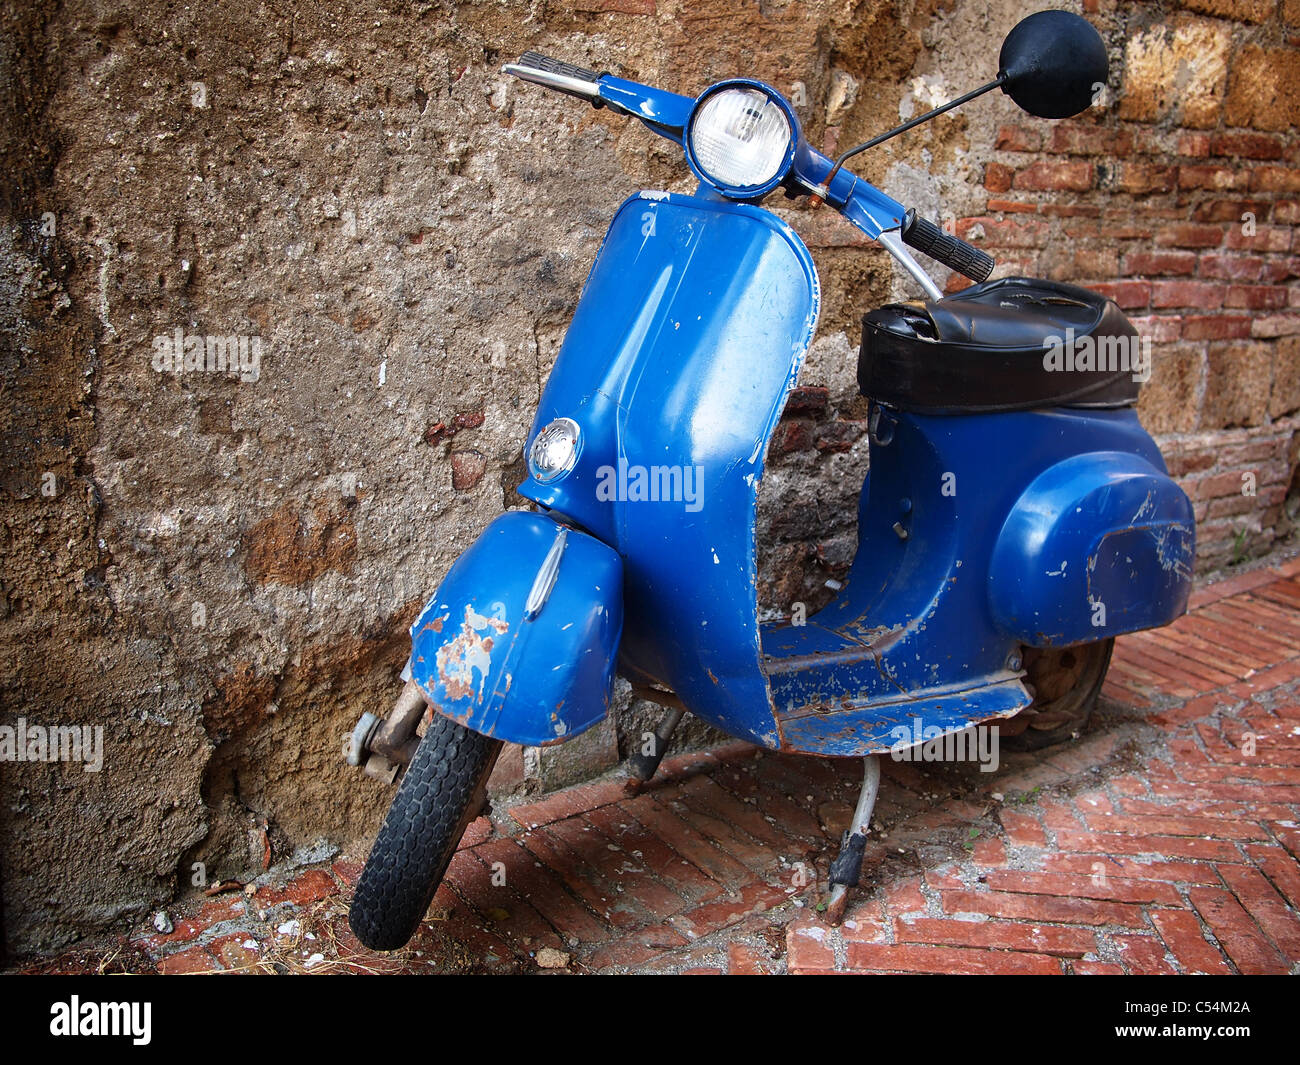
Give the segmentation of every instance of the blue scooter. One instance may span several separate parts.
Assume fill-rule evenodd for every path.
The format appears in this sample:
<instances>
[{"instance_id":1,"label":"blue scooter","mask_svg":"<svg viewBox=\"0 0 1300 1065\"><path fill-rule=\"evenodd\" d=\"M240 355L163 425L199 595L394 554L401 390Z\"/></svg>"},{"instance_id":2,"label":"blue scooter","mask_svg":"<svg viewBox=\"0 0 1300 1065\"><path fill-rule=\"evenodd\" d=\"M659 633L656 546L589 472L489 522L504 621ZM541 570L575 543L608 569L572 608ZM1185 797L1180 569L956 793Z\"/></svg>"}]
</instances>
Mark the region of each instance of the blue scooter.
<instances>
[{"instance_id":1,"label":"blue scooter","mask_svg":"<svg viewBox=\"0 0 1300 1065\"><path fill-rule=\"evenodd\" d=\"M837 921L861 868L882 753L995 724L1033 748L1078 732L1099 693L1115 635L1166 625L1186 611L1195 547L1194 514L1133 409L1149 363L1133 327L1113 303L1079 287L1014 277L990 281L993 259L858 179L842 165L856 153L995 88L1039 118L1079 114L1108 77L1107 49L1082 17L1051 10L1027 17L1006 38L994 81L832 160L807 144L792 106L772 87L749 78L724 81L691 98L528 53L505 72L633 118L680 146L700 186L694 196L642 191L620 206L597 257L543 394L526 449L528 476L517 491L537 506L499 515L454 565L413 626L405 689L387 718L365 715L348 741L348 761L399 787L359 881L349 917L356 936L371 949L397 949L413 935L469 822L483 809L486 782L502 744L557 745L589 729L608 714L616 672L667 712L652 741L631 758L633 775L649 779L684 711L763 749L866 760L861 797L830 873L829 917ZM756 593L756 500L767 446L815 331L819 277L800 237L758 203L777 190L830 207L892 254L928 297L867 313L857 375L869 401L870 469L861 494L857 556L835 599L813 616L762 624ZM916 249L978 283L946 298L909 250Z\"/></svg>"}]
</instances>

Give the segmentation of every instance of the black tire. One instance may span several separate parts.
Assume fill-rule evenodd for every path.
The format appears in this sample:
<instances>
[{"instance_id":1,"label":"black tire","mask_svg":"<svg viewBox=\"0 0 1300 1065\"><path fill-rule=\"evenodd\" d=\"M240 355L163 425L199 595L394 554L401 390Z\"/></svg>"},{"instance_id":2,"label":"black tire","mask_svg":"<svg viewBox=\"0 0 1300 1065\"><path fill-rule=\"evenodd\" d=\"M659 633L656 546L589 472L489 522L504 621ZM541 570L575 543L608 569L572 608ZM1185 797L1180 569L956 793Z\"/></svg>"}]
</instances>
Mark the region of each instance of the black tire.
<instances>
[{"instance_id":1,"label":"black tire","mask_svg":"<svg viewBox=\"0 0 1300 1065\"><path fill-rule=\"evenodd\" d=\"M355 936L369 949L389 951L403 947L415 933L467 828L482 808L487 781L503 744L435 713L402 779L361 874L350 909L349 922Z\"/></svg>"},{"instance_id":2,"label":"black tire","mask_svg":"<svg viewBox=\"0 0 1300 1065\"><path fill-rule=\"evenodd\" d=\"M1096 704L1108 670L1115 641L1110 638L1095 643L1068 648L1050 649L1025 648L1024 667L1027 674L1026 682L1035 692L1034 702L1002 726L1000 744L1011 750L1029 751L1038 750L1063 742L1077 735L1086 725Z\"/></svg>"}]
</instances>

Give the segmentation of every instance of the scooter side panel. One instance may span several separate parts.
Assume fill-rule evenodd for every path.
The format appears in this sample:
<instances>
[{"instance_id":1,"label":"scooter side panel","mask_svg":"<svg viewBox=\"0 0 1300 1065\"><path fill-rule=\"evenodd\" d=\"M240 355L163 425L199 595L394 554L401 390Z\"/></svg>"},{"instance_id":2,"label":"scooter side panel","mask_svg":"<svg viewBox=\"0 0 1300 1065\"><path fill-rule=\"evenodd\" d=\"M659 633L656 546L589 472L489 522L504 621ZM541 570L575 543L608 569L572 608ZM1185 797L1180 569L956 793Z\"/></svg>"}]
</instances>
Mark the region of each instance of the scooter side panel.
<instances>
[{"instance_id":1,"label":"scooter side panel","mask_svg":"<svg viewBox=\"0 0 1300 1065\"><path fill-rule=\"evenodd\" d=\"M1066 646L1167 624L1185 612L1191 586L1195 553L1195 526L1191 503L1165 473L1136 455L1114 452L1083 454L1052 466L1034 480L1009 514L995 546L990 571L990 602L996 625L1025 643L1037 647Z\"/></svg>"},{"instance_id":2,"label":"scooter side panel","mask_svg":"<svg viewBox=\"0 0 1300 1065\"><path fill-rule=\"evenodd\" d=\"M766 448L813 333L820 291L810 255L794 233L772 214L757 208L704 198L645 194L624 204L610 229L546 387L533 432L557 416L575 419L585 438L573 472L550 486L526 480L519 492L576 520L618 549L625 561L626 624L620 665L629 676L674 690L691 711L733 734L770 747L779 744L760 656L756 592L755 504Z\"/></svg>"},{"instance_id":3,"label":"scooter side panel","mask_svg":"<svg viewBox=\"0 0 1300 1065\"><path fill-rule=\"evenodd\" d=\"M1191 519L1182 494L1166 475L1158 450L1132 410L1092 411L1062 409L953 417L893 412L874 405L870 468L859 517L859 551L841 592L802 627L772 626L763 634L773 698L786 749L846 755L877 749L904 725L914 734L957 729L1012 713L1031 699L1018 679L1021 644L1042 645L1034 628L1000 620L996 606L1017 619L1027 610L1058 611L1052 643L1086 642L1164 622L1183 610L1190 543L1162 547L1164 563L1152 559L1145 580L1132 581L1130 535L1148 535L1133 519L1150 489L1155 521ZM1053 499L1043 493L1045 471L1073 471L1089 489ZM1109 628L1092 628L1089 588L1102 589L1113 602ZM1053 531L1084 536L1076 554L1045 563L1037 553L1057 554ZM1010 514L1043 519L1041 536L1028 528L1016 539L1005 533ZM1067 557L1066 572L1087 577L1072 593L1056 571ZM1127 496L1124 486L1137 470L1145 477L1142 496ZM1155 572L1168 574L1169 587L1158 590ZM1089 576L1087 560L1096 540L1096 563ZM1026 607L1025 595L1041 596Z\"/></svg>"},{"instance_id":4,"label":"scooter side panel","mask_svg":"<svg viewBox=\"0 0 1300 1065\"><path fill-rule=\"evenodd\" d=\"M542 570L562 530L548 515L515 511L500 515L456 562L412 627L411 673L433 709L480 733L513 743L536 746L562 742L596 724L607 714L612 692L613 670L622 627L622 564L616 552L594 538L572 529L564 530L559 567L540 612L535 605L549 583ZM527 610L531 595L535 613Z\"/></svg>"}]
</instances>

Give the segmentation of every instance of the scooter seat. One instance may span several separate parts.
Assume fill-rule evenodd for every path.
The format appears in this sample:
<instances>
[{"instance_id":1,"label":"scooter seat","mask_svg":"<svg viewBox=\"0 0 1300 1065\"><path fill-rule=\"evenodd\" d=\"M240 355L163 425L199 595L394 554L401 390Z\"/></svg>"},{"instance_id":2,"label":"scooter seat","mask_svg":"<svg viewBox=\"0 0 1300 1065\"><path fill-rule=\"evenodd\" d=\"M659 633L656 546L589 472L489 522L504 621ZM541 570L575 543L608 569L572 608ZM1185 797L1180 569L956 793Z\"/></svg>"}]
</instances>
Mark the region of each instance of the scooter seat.
<instances>
[{"instance_id":1,"label":"scooter seat","mask_svg":"<svg viewBox=\"0 0 1300 1065\"><path fill-rule=\"evenodd\" d=\"M866 314L857 377L864 396L906 410L935 414L1014 411L1050 407L1118 408L1136 404L1140 382L1150 375L1149 348L1141 344L1135 329L1113 301L1074 285L1014 277L984 282L937 301L891 304Z\"/></svg>"}]
</instances>

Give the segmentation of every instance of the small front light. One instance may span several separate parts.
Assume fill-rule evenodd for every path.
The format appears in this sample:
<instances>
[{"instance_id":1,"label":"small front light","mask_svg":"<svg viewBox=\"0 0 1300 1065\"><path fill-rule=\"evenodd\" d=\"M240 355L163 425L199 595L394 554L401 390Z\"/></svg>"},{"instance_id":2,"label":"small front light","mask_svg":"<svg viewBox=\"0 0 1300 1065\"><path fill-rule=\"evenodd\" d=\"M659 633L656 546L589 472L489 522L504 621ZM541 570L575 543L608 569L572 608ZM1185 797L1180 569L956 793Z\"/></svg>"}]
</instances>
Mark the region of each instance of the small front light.
<instances>
[{"instance_id":1,"label":"small front light","mask_svg":"<svg viewBox=\"0 0 1300 1065\"><path fill-rule=\"evenodd\" d=\"M549 423L538 432L529 449L527 462L530 474L537 482L545 484L558 479L572 470L577 460L581 433L578 424L569 418L559 418Z\"/></svg>"},{"instance_id":2,"label":"small front light","mask_svg":"<svg viewBox=\"0 0 1300 1065\"><path fill-rule=\"evenodd\" d=\"M779 177L792 145L793 132L784 108L759 88L738 86L720 90L706 97L692 118L688 134L690 151L701 174L714 184L735 190L760 189Z\"/></svg>"}]
</instances>

